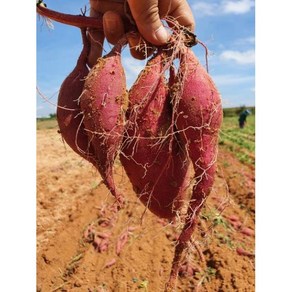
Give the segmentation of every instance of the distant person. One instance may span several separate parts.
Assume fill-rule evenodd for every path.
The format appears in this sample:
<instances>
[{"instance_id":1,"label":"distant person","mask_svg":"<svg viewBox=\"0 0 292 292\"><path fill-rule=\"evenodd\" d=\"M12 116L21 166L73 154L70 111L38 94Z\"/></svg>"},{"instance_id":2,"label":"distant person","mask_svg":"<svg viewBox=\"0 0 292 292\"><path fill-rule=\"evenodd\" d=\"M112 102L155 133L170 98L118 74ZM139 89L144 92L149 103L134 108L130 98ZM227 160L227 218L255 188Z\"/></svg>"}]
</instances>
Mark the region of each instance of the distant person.
<instances>
[{"instance_id":1,"label":"distant person","mask_svg":"<svg viewBox=\"0 0 292 292\"><path fill-rule=\"evenodd\" d=\"M240 128L244 128L244 127L246 123L247 116L251 114L251 112L249 110L245 110L242 112L241 113L238 120L239 122L239 126Z\"/></svg>"}]
</instances>

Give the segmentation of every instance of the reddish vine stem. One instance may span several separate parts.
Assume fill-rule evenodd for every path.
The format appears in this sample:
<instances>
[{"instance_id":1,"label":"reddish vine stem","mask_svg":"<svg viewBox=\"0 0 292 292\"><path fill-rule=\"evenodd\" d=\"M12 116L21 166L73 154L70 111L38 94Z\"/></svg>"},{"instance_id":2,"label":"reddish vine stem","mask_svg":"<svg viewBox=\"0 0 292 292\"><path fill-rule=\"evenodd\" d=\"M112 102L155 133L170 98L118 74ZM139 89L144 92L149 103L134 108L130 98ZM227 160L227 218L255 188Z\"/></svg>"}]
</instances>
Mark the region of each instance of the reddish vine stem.
<instances>
[{"instance_id":1,"label":"reddish vine stem","mask_svg":"<svg viewBox=\"0 0 292 292\"><path fill-rule=\"evenodd\" d=\"M82 28L90 27L98 30L103 31L103 28L102 17L91 17L79 15L75 15L67 14L52 10L45 7L41 5L37 4L37 13L42 16L46 17L52 20L65 24ZM129 21L125 20L125 28L127 32L131 31L135 31L135 28Z\"/></svg>"},{"instance_id":2,"label":"reddish vine stem","mask_svg":"<svg viewBox=\"0 0 292 292\"><path fill-rule=\"evenodd\" d=\"M37 5L37 13L42 16L49 18L52 20L65 24L75 26L80 28L87 27L93 27L97 29L102 31L103 29L102 19L100 18L81 16L83 15L75 15L67 14L55 11L39 5Z\"/></svg>"},{"instance_id":3,"label":"reddish vine stem","mask_svg":"<svg viewBox=\"0 0 292 292\"><path fill-rule=\"evenodd\" d=\"M199 40L196 41L205 49L205 59L206 69L207 73L209 73L209 69L208 60L209 51L207 47L204 43Z\"/></svg>"}]
</instances>

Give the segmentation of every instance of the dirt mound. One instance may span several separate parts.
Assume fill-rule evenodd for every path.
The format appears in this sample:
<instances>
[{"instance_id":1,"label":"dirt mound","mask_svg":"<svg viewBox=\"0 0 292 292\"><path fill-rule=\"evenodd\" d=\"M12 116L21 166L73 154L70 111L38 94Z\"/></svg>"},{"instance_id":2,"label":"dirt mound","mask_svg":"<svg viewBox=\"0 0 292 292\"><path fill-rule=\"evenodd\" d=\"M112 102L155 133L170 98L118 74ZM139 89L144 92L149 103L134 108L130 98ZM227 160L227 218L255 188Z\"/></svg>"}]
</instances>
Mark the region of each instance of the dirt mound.
<instances>
[{"instance_id":1,"label":"dirt mound","mask_svg":"<svg viewBox=\"0 0 292 292\"><path fill-rule=\"evenodd\" d=\"M162 291L169 275L173 257L175 242L182 224L178 219L173 225L158 218L145 209L135 195L129 182L119 163L116 164L115 178L120 189L127 198L126 207L115 216L111 211L113 200L98 174L89 163L85 161L64 145L59 134L54 130L38 130L37 135L37 291L122 291ZM254 191L254 170L242 164L229 153L220 149L217 176L214 188L201 214L200 223L185 258L185 262L180 274L177 291L203 291L215 292L243 291L250 292L255 290L254 244L255 214Z\"/></svg>"}]
</instances>

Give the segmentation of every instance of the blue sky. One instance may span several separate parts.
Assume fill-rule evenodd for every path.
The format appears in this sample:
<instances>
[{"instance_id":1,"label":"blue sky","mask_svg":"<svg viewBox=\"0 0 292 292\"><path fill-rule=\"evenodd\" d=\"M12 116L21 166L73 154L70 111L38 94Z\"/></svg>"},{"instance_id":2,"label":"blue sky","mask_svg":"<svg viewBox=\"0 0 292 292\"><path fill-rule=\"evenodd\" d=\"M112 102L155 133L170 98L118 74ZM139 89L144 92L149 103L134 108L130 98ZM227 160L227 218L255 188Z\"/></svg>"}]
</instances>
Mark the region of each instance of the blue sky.
<instances>
[{"instance_id":1,"label":"blue sky","mask_svg":"<svg viewBox=\"0 0 292 292\"><path fill-rule=\"evenodd\" d=\"M214 80L221 94L224 108L244 105L251 106L255 105L255 4L253 0L203 0L201 1L188 1L196 19L196 33L199 39L206 44L210 52L209 61L209 72ZM58 91L62 82L74 67L81 49L81 36L78 28L53 22L54 29L49 29L41 18L37 18L36 28L37 32L37 85L43 95L48 98L49 102L38 96L37 101L37 117L47 116L51 113L55 113ZM126 72L128 88L134 82L139 72L145 66L145 61L139 61L132 58L126 48L123 52L122 58ZM47 0L44 2L52 9L67 13L78 14L85 5L89 7L88 1L67 0L57 1ZM204 49L198 45L193 49L204 65ZM105 49L109 52L110 46L106 43Z\"/></svg>"}]
</instances>

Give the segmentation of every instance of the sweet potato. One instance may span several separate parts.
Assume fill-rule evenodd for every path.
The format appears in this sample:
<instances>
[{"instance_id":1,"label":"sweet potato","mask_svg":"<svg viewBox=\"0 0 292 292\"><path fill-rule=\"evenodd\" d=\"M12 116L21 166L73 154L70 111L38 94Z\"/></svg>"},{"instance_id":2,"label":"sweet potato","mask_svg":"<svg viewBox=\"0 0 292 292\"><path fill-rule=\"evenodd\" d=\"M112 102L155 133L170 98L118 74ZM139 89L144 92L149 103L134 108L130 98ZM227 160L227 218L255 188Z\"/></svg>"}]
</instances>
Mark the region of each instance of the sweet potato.
<instances>
[{"instance_id":1,"label":"sweet potato","mask_svg":"<svg viewBox=\"0 0 292 292\"><path fill-rule=\"evenodd\" d=\"M96 163L93 161L94 153L88 142L88 138L84 128L84 124L82 123L83 117L78 101L78 99L82 92L86 76L88 75L89 71L86 64L89 50L89 42L86 36L86 29L81 29L83 44L83 48L76 65L73 70L63 82L60 89L58 97L58 106L56 115L60 133L65 141L74 151L94 164Z\"/></svg>"},{"instance_id":2,"label":"sweet potato","mask_svg":"<svg viewBox=\"0 0 292 292\"><path fill-rule=\"evenodd\" d=\"M97 64L93 67L85 81L84 89L80 97L80 105L84 115L84 122L90 144L94 150L97 168L101 175L106 185L120 204L123 201L122 196L116 189L113 177L113 165L121 144L123 138L124 124L125 123L124 116L125 110L127 103L127 96L125 74L121 62L121 50L126 41L123 39L114 47L110 53L105 56L98 59Z\"/></svg>"},{"instance_id":3,"label":"sweet potato","mask_svg":"<svg viewBox=\"0 0 292 292\"><path fill-rule=\"evenodd\" d=\"M248 236L254 236L255 234L254 230L250 229L252 228L246 227L242 227L240 230L241 233Z\"/></svg>"},{"instance_id":4,"label":"sweet potato","mask_svg":"<svg viewBox=\"0 0 292 292\"><path fill-rule=\"evenodd\" d=\"M129 92L129 108L127 126L120 159L138 197L149 210L161 218L173 218L183 202L183 196L185 193L188 164L185 153L181 149L178 140L174 136L171 120L172 111L170 106L167 86L164 75L163 68L164 54L160 52L156 56L149 60L145 68L139 75L137 80Z\"/></svg>"},{"instance_id":5,"label":"sweet potato","mask_svg":"<svg viewBox=\"0 0 292 292\"><path fill-rule=\"evenodd\" d=\"M255 255L255 254L244 249L240 247L237 247L236 250L237 254L243 256L254 257Z\"/></svg>"},{"instance_id":6,"label":"sweet potato","mask_svg":"<svg viewBox=\"0 0 292 292\"><path fill-rule=\"evenodd\" d=\"M220 95L211 78L194 54L191 49L187 48L181 51L180 62L180 66L177 74L177 78L172 90L173 99L178 103L176 113L176 125L193 165L195 173L195 183L193 187L191 200L190 201L184 226L177 243L169 283L168 281L167 288L173 289L179 268L182 254L190 240L197 222L198 214L204 203L212 188L215 177L218 139L219 131L222 120L222 108Z\"/></svg>"},{"instance_id":7,"label":"sweet potato","mask_svg":"<svg viewBox=\"0 0 292 292\"><path fill-rule=\"evenodd\" d=\"M219 131L222 123L222 108L220 95L211 78L194 54L192 50L186 49L182 56L179 71L177 75L177 82L179 82L179 97L176 124L188 154L193 164L195 172L195 178L196 182L193 188L193 192L191 200L189 220L198 212L206 198L209 194L213 185L216 168L217 151ZM173 88L175 94L177 84Z\"/></svg>"},{"instance_id":8,"label":"sweet potato","mask_svg":"<svg viewBox=\"0 0 292 292\"><path fill-rule=\"evenodd\" d=\"M117 259L113 258L105 264L104 268L109 268L113 266L116 262L116 260Z\"/></svg>"}]
</instances>

